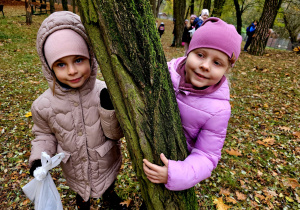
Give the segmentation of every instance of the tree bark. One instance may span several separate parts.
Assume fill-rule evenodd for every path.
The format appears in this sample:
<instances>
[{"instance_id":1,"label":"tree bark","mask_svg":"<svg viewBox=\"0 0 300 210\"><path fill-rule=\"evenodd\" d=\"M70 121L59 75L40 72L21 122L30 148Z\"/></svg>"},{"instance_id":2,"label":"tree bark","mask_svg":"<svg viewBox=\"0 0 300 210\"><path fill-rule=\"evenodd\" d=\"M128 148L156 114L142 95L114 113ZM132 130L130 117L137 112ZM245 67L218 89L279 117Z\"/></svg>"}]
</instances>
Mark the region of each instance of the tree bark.
<instances>
[{"instance_id":1,"label":"tree bark","mask_svg":"<svg viewBox=\"0 0 300 210\"><path fill-rule=\"evenodd\" d=\"M215 0L214 3L214 8L212 13L211 16L218 17L220 18L222 13L224 4L225 4L225 0Z\"/></svg>"},{"instance_id":2,"label":"tree bark","mask_svg":"<svg viewBox=\"0 0 300 210\"><path fill-rule=\"evenodd\" d=\"M268 30L272 27L276 17L278 11L281 5L282 1L283 0L265 0L265 2L262 15L261 16L253 38L249 52L249 54L263 56L266 45L266 40L268 37Z\"/></svg>"},{"instance_id":3,"label":"tree bark","mask_svg":"<svg viewBox=\"0 0 300 210\"><path fill-rule=\"evenodd\" d=\"M158 0L157 3L156 12L156 16L153 17L157 18L158 16L160 7L163 0Z\"/></svg>"},{"instance_id":4,"label":"tree bark","mask_svg":"<svg viewBox=\"0 0 300 210\"><path fill-rule=\"evenodd\" d=\"M234 0L235 9L236 9L237 25L237 31L240 35L241 34L242 22L242 14L238 0Z\"/></svg>"},{"instance_id":5,"label":"tree bark","mask_svg":"<svg viewBox=\"0 0 300 210\"><path fill-rule=\"evenodd\" d=\"M145 158L152 162L162 165L159 157L160 153L164 153L168 159L179 160L184 160L187 155L186 141L182 129L179 112L159 36L156 31L155 22L149 1L143 0L112 0L108 1L100 0L82 0L77 2L81 17L91 41L93 49L100 66L101 71L108 87L119 121L125 135L128 151L139 181L143 197L148 209L196 209L196 199L194 189L177 192L167 190L163 184L154 184L149 182L143 171L141 159Z\"/></svg>"},{"instance_id":6,"label":"tree bark","mask_svg":"<svg viewBox=\"0 0 300 210\"><path fill-rule=\"evenodd\" d=\"M62 0L62 4L63 8L64 11L68 11L68 0Z\"/></svg>"},{"instance_id":7,"label":"tree bark","mask_svg":"<svg viewBox=\"0 0 300 210\"><path fill-rule=\"evenodd\" d=\"M184 23L186 4L186 0L174 0L173 5L173 18L177 19L176 20L175 25L175 45L176 47L180 47L182 42L182 36L184 28Z\"/></svg>"},{"instance_id":8,"label":"tree bark","mask_svg":"<svg viewBox=\"0 0 300 210\"><path fill-rule=\"evenodd\" d=\"M51 14L55 12L55 2L54 1L56 0L49 0L50 6L50 12Z\"/></svg>"}]
</instances>

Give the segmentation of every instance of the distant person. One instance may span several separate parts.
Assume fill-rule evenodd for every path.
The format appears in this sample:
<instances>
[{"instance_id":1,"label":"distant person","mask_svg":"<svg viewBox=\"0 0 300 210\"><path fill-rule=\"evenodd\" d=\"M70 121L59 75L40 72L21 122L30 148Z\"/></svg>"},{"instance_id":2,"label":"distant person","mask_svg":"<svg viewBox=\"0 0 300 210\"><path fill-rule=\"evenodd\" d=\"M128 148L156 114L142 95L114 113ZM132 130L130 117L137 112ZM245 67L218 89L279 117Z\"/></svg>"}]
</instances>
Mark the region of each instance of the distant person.
<instances>
[{"instance_id":1,"label":"distant person","mask_svg":"<svg viewBox=\"0 0 300 210\"><path fill-rule=\"evenodd\" d=\"M257 23L257 20L255 20L247 27L246 32L246 33L248 37L244 47L244 51L246 52L249 50L247 50L248 48L251 44L253 36L254 36L258 21Z\"/></svg>"},{"instance_id":2,"label":"distant person","mask_svg":"<svg viewBox=\"0 0 300 210\"><path fill-rule=\"evenodd\" d=\"M195 27L196 31L202 24L205 20L209 18L209 11L208 9L204 9L201 11L201 15L194 20Z\"/></svg>"},{"instance_id":3,"label":"distant person","mask_svg":"<svg viewBox=\"0 0 300 210\"><path fill-rule=\"evenodd\" d=\"M229 119L231 114L230 97L230 93L228 81L225 75L232 69L240 54L242 38L238 33L233 25L228 24L215 16L206 20L200 28L196 30L189 46L187 57L182 57L168 61L168 67L180 113L182 125L186 140L188 151L188 156L183 160L175 160L167 159L163 153L159 154L162 161L162 166L154 164L143 158L143 169L148 179L153 183L157 184L162 183L168 190L177 191L185 190L210 177L212 172L216 168L221 156L221 152L224 142Z\"/></svg>"},{"instance_id":4,"label":"distant person","mask_svg":"<svg viewBox=\"0 0 300 210\"><path fill-rule=\"evenodd\" d=\"M190 17L190 21L186 20L185 21L185 25L183 34L182 39L183 44L184 42L184 47L185 51L184 55L186 56L187 51L189 46L189 44L191 40L190 29L191 31L194 27L194 19L198 17L195 15L191 15Z\"/></svg>"},{"instance_id":5,"label":"distant person","mask_svg":"<svg viewBox=\"0 0 300 210\"><path fill-rule=\"evenodd\" d=\"M165 27L164 22L161 22L161 23L158 28L158 31L160 35L160 39L163 34L165 30Z\"/></svg>"},{"instance_id":6,"label":"distant person","mask_svg":"<svg viewBox=\"0 0 300 210\"><path fill-rule=\"evenodd\" d=\"M172 34L173 34L173 39L172 43L170 47L175 47L175 43L176 37L175 38L176 24L176 19L174 17L173 21L173 24L174 26Z\"/></svg>"}]
</instances>

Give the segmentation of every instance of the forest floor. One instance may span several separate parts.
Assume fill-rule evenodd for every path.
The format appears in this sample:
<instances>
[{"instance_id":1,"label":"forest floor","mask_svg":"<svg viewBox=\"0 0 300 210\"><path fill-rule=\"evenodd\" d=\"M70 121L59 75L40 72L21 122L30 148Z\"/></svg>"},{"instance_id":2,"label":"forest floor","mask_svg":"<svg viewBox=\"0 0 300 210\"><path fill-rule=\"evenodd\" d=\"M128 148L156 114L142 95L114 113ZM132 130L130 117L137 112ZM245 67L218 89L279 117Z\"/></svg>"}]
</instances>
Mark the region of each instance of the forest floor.
<instances>
[{"instance_id":1,"label":"forest floor","mask_svg":"<svg viewBox=\"0 0 300 210\"><path fill-rule=\"evenodd\" d=\"M224 147L222 151L222 158L210 177L195 186L196 193L200 209L300 209L299 161L300 157L300 82L299 78L300 55L294 52L272 49L266 49L264 56L253 56L242 51L238 61L230 74L232 116L229 123L228 132ZM33 205L20 189L32 179L29 174L28 161L30 153L30 141L34 138L31 131L33 125L32 118L28 115L32 102L49 87L41 72L41 67L35 46L36 34L41 23L48 15L33 16L33 25L25 25L24 7L16 5L12 6L4 5L5 18L0 16L0 83L1 87L0 110L0 141L1 145L0 156L0 192L0 209L33 209ZM122 138L122 147L123 163L120 173L117 178L116 187L117 193L126 201L132 200L131 205L132 209L138 209L142 199L138 181L132 167L126 147L126 140ZM75 193L68 189L58 166L51 173L62 199L64 209L74 209L75 201ZM166 30L161 39L167 61L184 55L183 47L178 48L170 47L173 38L172 34L173 26L171 20L157 20L165 22ZM92 199L92 209L101 209L101 199Z\"/></svg>"}]
</instances>

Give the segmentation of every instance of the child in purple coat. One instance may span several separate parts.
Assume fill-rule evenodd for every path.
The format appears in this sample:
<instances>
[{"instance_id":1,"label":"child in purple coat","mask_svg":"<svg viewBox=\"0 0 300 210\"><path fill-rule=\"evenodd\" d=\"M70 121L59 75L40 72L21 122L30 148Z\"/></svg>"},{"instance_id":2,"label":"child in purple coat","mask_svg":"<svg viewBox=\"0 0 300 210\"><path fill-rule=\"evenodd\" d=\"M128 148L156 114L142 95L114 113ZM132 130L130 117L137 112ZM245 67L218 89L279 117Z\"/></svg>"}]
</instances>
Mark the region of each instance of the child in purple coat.
<instances>
[{"instance_id":1,"label":"child in purple coat","mask_svg":"<svg viewBox=\"0 0 300 210\"><path fill-rule=\"evenodd\" d=\"M184 190L192 187L203 180L211 176L212 169L215 169L221 157L221 151L225 140L228 123L231 113L231 109L229 101L230 97L228 82L225 76L234 65L240 53L242 38L237 32L234 26L227 23L218 18L213 17L206 20L198 30L194 33L187 53L187 57L182 57L168 62L168 66L180 113L183 128L187 143L189 154L185 160L180 161L168 160L163 153L160 157L165 166L154 165L144 158L143 169L149 180L154 183L164 183L167 189L177 191Z\"/></svg>"}]
</instances>

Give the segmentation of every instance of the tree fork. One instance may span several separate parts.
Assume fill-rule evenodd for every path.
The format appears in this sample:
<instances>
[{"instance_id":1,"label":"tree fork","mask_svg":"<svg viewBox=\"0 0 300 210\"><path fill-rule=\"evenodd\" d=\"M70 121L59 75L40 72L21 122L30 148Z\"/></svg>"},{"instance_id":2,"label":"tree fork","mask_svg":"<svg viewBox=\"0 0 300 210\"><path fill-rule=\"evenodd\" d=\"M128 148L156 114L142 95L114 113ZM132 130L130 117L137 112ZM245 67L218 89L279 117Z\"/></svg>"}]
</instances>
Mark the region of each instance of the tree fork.
<instances>
[{"instance_id":1,"label":"tree fork","mask_svg":"<svg viewBox=\"0 0 300 210\"><path fill-rule=\"evenodd\" d=\"M197 205L194 188L178 192L167 190L161 183L160 185L149 182L143 171L142 159L146 158L150 161L161 165L162 163L159 157L160 153L164 153L167 158L174 160L184 160L188 153L185 139L182 129L179 112L162 47L155 26L155 22L149 2L145 0L135 1L125 0L121 1L113 0L108 1L98 0L82 0L77 2L82 21L85 26L102 73L108 87L117 115L126 138L127 146L132 162L141 186L141 191L148 209L196 209Z\"/></svg>"}]
</instances>

